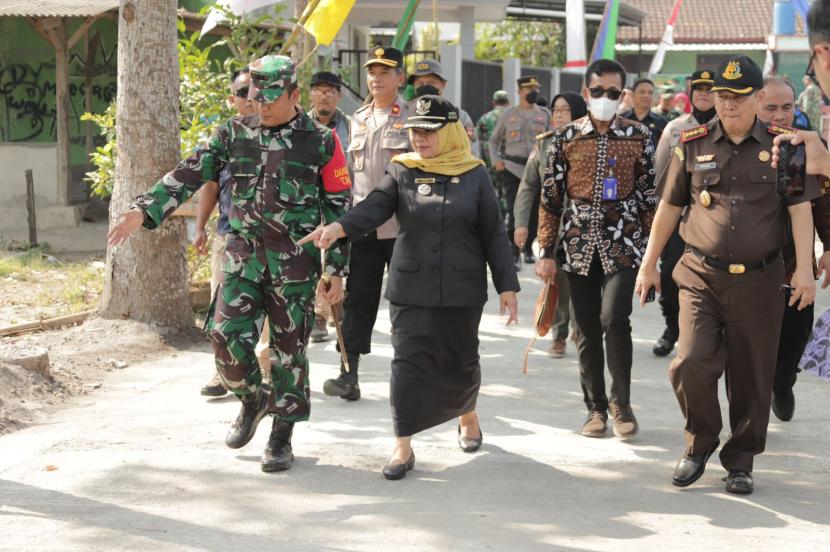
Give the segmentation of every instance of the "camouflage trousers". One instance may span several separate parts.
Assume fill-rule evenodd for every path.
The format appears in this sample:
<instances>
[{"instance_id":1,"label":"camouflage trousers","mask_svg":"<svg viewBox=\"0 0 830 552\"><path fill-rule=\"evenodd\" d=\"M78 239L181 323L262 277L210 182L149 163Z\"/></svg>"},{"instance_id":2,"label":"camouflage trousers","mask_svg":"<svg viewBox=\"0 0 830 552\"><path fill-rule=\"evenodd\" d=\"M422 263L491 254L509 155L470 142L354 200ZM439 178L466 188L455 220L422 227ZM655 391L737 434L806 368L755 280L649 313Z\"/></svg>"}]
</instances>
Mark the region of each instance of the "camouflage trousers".
<instances>
[{"instance_id":1,"label":"camouflage trousers","mask_svg":"<svg viewBox=\"0 0 830 552\"><path fill-rule=\"evenodd\" d=\"M255 350L266 316L270 337L272 390L270 394L269 411L283 420L295 422L308 420L310 411L309 365L306 353L310 333L313 327L316 279L292 283L275 282L267 268L260 281L256 282L235 273L226 272L213 300L205 328L213 345L217 371L226 388L239 396L256 392L262 384L262 375Z\"/></svg>"}]
</instances>

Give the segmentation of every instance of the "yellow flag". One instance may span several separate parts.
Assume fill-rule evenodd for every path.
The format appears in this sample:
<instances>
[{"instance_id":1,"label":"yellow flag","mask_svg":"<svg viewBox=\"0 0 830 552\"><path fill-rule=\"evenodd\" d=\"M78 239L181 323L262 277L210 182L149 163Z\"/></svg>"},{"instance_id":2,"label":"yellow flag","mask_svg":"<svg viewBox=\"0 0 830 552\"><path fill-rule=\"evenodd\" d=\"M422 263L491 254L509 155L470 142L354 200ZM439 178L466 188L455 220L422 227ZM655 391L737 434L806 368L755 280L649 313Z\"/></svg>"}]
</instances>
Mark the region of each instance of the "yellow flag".
<instances>
[{"instance_id":1,"label":"yellow flag","mask_svg":"<svg viewBox=\"0 0 830 552\"><path fill-rule=\"evenodd\" d=\"M318 44L329 46L331 44L344 23L348 15L355 3L355 0L322 0L303 26L310 34L314 36Z\"/></svg>"}]
</instances>

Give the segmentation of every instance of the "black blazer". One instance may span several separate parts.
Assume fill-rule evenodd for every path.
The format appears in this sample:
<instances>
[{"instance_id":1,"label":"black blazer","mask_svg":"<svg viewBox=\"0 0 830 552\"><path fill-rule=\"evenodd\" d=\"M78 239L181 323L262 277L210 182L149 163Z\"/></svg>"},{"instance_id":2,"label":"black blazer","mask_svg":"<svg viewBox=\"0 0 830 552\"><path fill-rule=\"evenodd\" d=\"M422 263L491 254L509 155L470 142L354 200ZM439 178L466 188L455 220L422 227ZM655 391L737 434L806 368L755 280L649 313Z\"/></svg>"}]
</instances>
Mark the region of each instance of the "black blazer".
<instances>
[{"instance_id":1,"label":"black blazer","mask_svg":"<svg viewBox=\"0 0 830 552\"><path fill-rule=\"evenodd\" d=\"M457 177L442 176L408 168L394 161L388 167L378 187L339 220L350 240L360 238L380 225L393 215L397 216L400 228L393 252L385 297L394 303L430 307L456 307L482 306L487 300L487 264L491 270L493 282L498 292L516 291L520 289L499 205L487 170L481 165Z\"/></svg>"}]
</instances>

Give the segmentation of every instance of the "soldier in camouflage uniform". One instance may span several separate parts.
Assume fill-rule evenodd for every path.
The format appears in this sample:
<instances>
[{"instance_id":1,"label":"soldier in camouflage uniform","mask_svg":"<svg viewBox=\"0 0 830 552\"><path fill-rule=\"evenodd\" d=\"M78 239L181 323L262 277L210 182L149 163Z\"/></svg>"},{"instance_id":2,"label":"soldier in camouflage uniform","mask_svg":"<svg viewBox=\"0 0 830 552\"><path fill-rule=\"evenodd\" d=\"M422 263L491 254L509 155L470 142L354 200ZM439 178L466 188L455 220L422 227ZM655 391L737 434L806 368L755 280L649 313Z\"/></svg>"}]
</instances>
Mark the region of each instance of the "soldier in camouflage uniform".
<instances>
[{"instance_id":1,"label":"soldier in camouflage uniform","mask_svg":"<svg viewBox=\"0 0 830 552\"><path fill-rule=\"evenodd\" d=\"M299 98L294 63L285 56L265 56L251 65L252 84L249 97L255 101L258 116L233 118L220 127L209 143L161 179L150 191L139 197L120 223L110 232L110 243L117 246L142 225L150 230L157 227L208 180L217 180L225 165L231 168L232 203L229 212L231 231L227 238L223 267L224 279L213 299L206 325L215 353L217 368L224 385L241 399L242 407L226 438L227 446L239 449L251 440L260 421L269 411L274 417L273 428L261 464L263 472L290 469L293 459L291 440L294 422L308 420L310 411L308 364L306 349L314 318L315 289L320 273L319 251L311 245L299 246L295 242L323 223L333 222L348 210L351 183L343 151L336 133L314 122L296 107ZM330 290L319 289L327 303L342 300L342 278L347 262L347 250L342 246L329 250L326 271L332 274ZM269 394L261 386L262 377L254 350L266 315L269 321L270 345L276 359L271 364L272 389Z\"/></svg>"},{"instance_id":2,"label":"soldier in camouflage uniform","mask_svg":"<svg viewBox=\"0 0 830 552\"><path fill-rule=\"evenodd\" d=\"M500 184L500 173L496 172L493 167L489 147L489 140L502 113L508 107L510 102L508 93L503 90L498 90L493 95L493 109L482 115L478 120L476 124L476 134L481 146L482 158L485 162L490 174L491 180L498 193L499 201L503 216L506 216L507 210L507 202L502 191L502 187Z\"/></svg>"}]
</instances>

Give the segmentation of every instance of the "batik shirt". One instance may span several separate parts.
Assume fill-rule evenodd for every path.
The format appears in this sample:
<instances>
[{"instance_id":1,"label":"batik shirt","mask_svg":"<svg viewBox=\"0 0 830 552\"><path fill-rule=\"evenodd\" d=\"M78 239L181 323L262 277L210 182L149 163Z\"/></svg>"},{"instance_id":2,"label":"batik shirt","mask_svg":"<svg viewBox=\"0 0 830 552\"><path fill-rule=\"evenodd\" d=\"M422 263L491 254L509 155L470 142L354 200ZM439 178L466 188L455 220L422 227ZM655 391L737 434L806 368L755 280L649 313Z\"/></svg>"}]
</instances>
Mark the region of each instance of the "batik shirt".
<instances>
[{"instance_id":1,"label":"batik shirt","mask_svg":"<svg viewBox=\"0 0 830 552\"><path fill-rule=\"evenodd\" d=\"M318 275L320 271L319 251L310 243L298 247L297 241L314 230L322 222L331 223L346 212L350 203L350 180L344 153L336 134L299 113L292 121L279 127L263 127L256 116L235 118L223 124L209 142L167 174L145 194L137 198L133 206L144 212L144 226L150 229L157 227L208 180L218 181L222 169L228 166L230 174L231 204L228 213L231 230L227 237L223 270L259 282L267 266L273 278L285 283L305 281ZM342 276L347 265L346 245L336 245L328 250L326 272Z\"/></svg>"},{"instance_id":2,"label":"batik shirt","mask_svg":"<svg viewBox=\"0 0 830 552\"><path fill-rule=\"evenodd\" d=\"M648 129L642 124L616 117L605 135L596 133L589 115L559 128L547 150L539 226L539 245L545 248L555 248L561 219L563 226L562 245L566 258L563 270L586 276L594 256L598 254L604 273L610 274L620 270L639 266L646 246L658 200L654 192L653 147ZM610 158L615 160L614 175L618 182L616 200L602 200L604 179L608 176Z\"/></svg>"}]
</instances>

